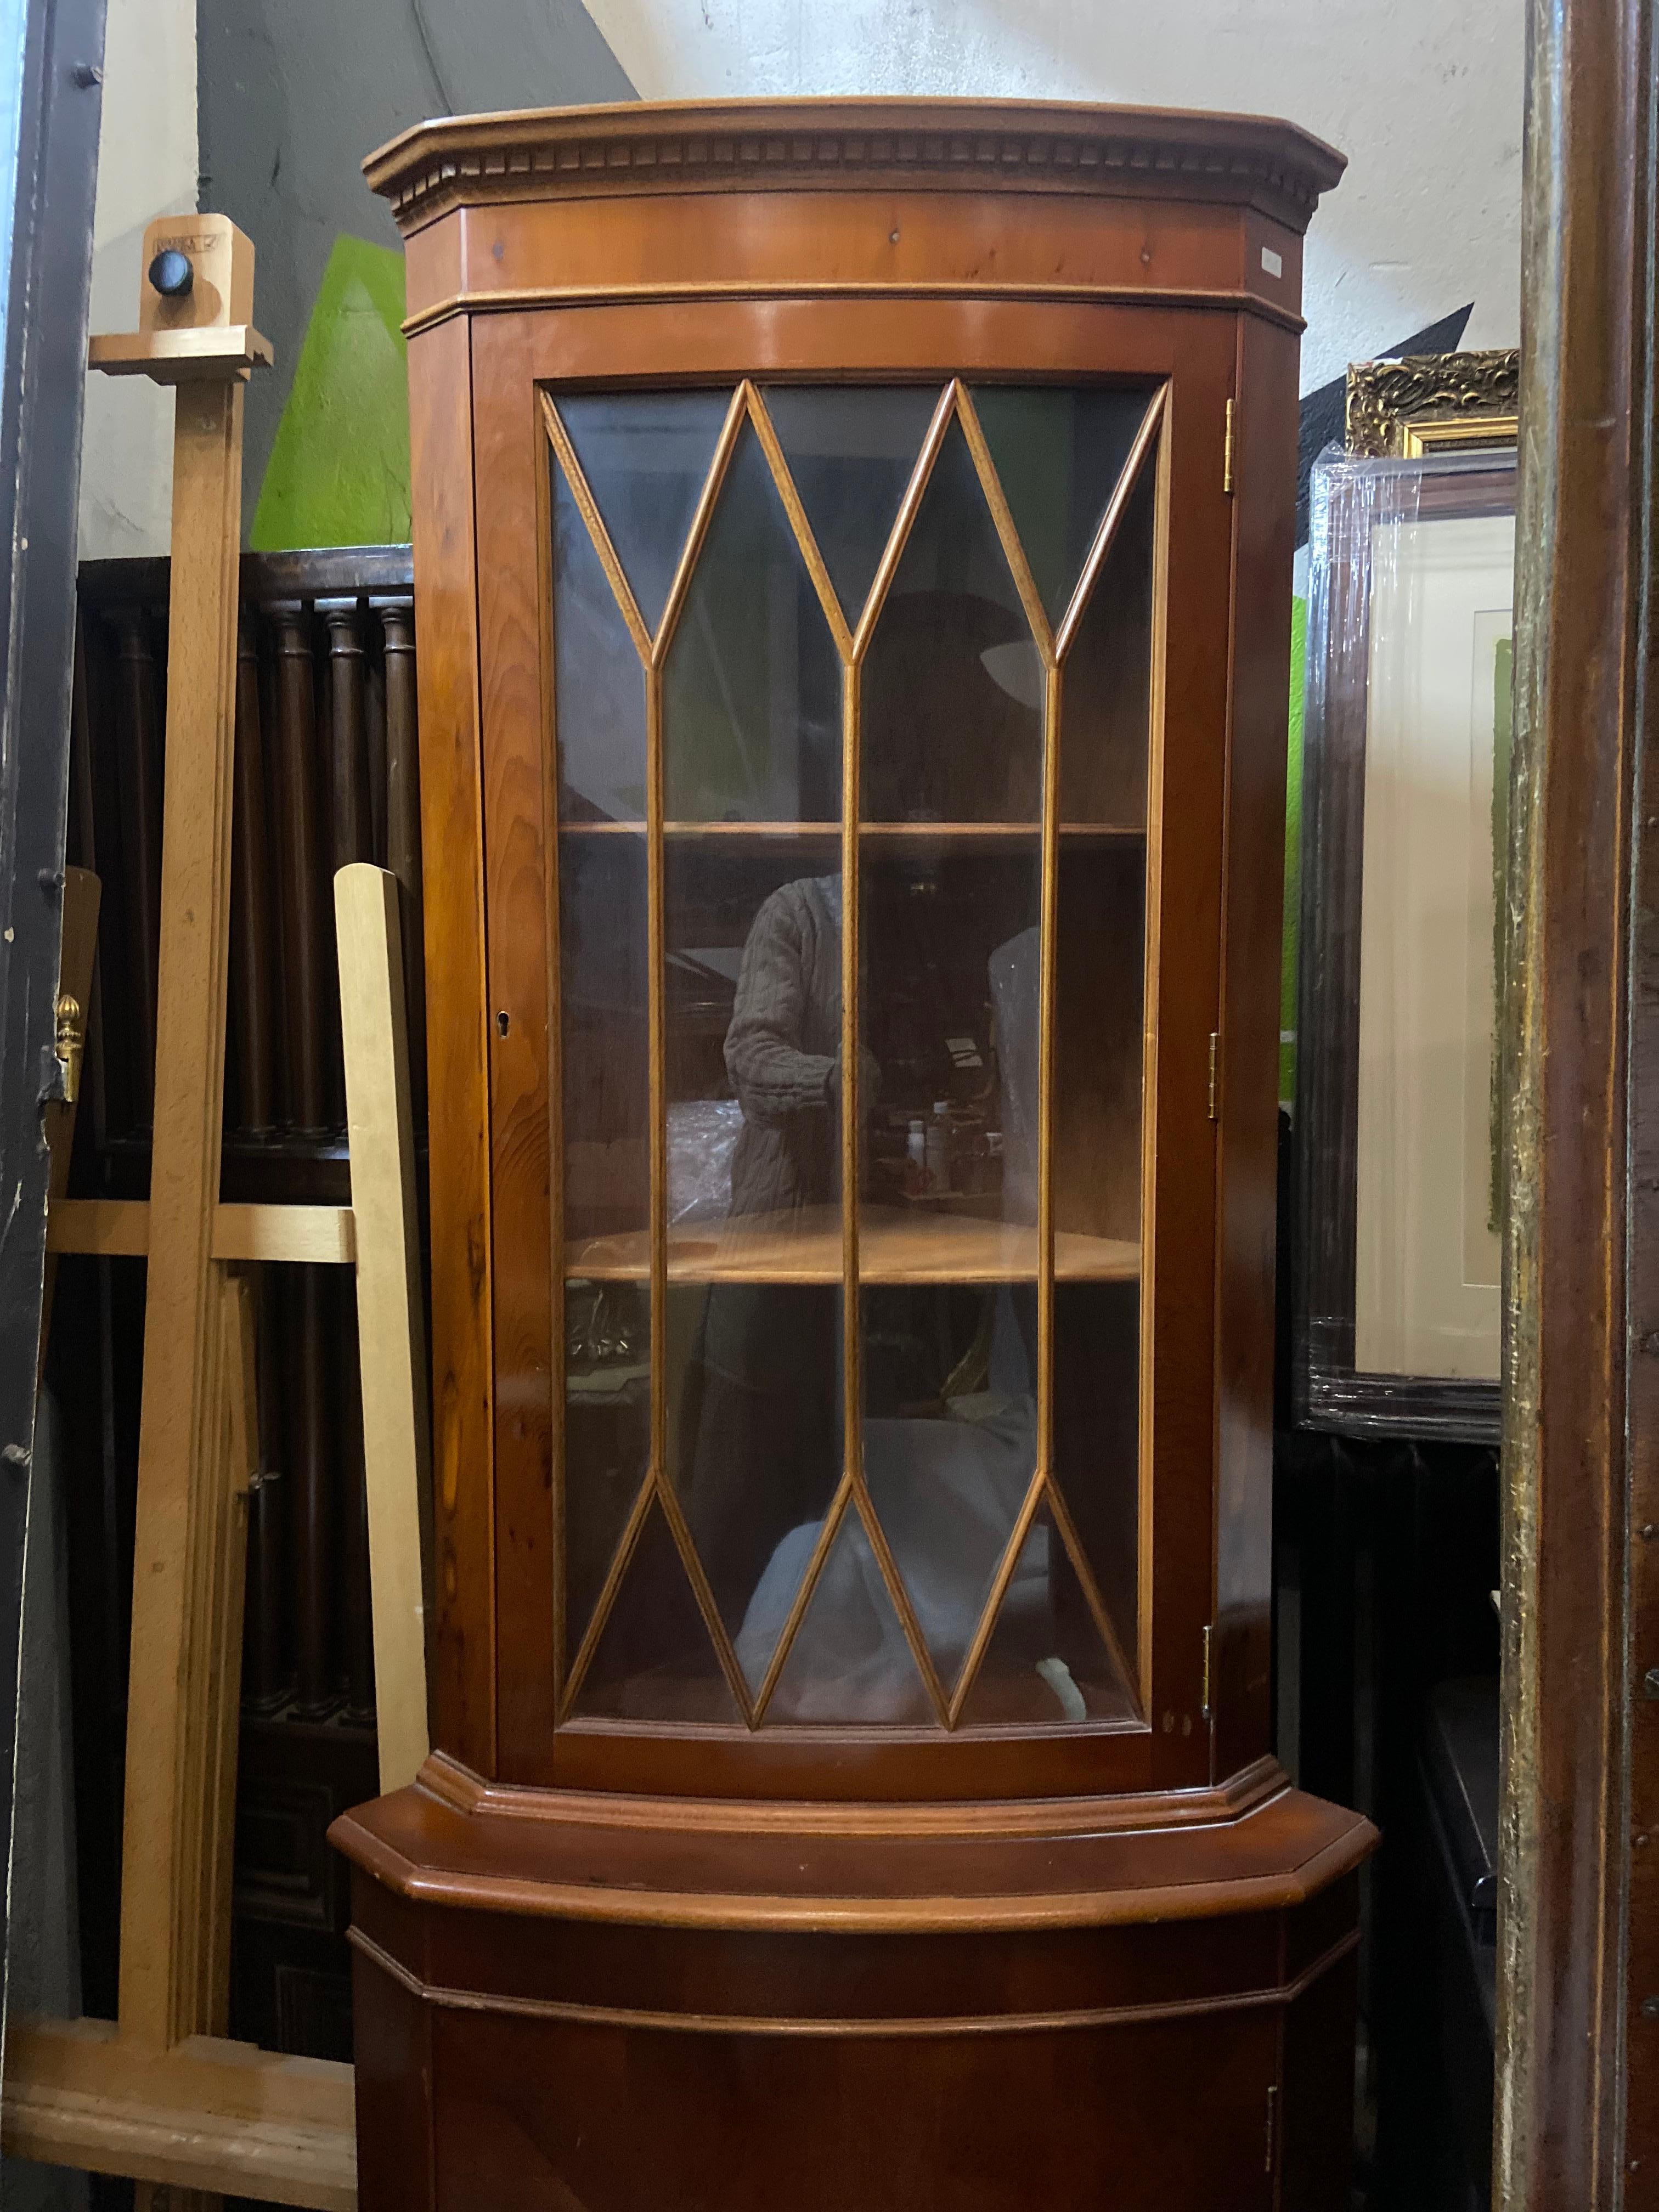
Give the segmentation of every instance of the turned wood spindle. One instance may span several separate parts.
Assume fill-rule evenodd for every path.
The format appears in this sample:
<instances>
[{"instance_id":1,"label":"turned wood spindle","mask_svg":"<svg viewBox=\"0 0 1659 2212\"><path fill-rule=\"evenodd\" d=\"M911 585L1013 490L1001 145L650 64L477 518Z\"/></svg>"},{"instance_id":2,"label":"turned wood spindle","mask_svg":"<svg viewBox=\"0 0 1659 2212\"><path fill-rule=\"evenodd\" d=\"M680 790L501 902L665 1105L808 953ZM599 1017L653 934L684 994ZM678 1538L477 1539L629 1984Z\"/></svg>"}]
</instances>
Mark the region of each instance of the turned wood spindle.
<instances>
[{"instance_id":1,"label":"turned wood spindle","mask_svg":"<svg viewBox=\"0 0 1659 2212\"><path fill-rule=\"evenodd\" d=\"M416 653L412 602L407 599L377 599L372 603L382 623L385 658L386 794L386 866L399 882L405 985L408 1004L410 1066L412 1104L416 1129L424 1127L426 1108L426 1063L422 890Z\"/></svg>"},{"instance_id":2,"label":"turned wood spindle","mask_svg":"<svg viewBox=\"0 0 1659 2212\"><path fill-rule=\"evenodd\" d=\"M118 643L120 725L118 747L123 836L122 868L132 1052L131 1113L133 1127L147 1127L150 1123L154 1088L161 921L162 757L160 686L148 614L140 605L123 605L111 611Z\"/></svg>"},{"instance_id":3,"label":"turned wood spindle","mask_svg":"<svg viewBox=\"0 0 1659 2212\"><path fill-rule=\"evenodd\" d=\"M290 1583L286 1567L290 1455L288 1451L284 1410L289 1401L288 1370L283 1338L283 1276L289 1271L266 1267L258 1271L257 1297L257 1389L260 1449L259 1478L249 1500L249 1549L245 1627L243 1703L258 1711L274 1711L285 1701L294 1679L285 1650Z\"/></svg>"},{"instance_id":4,"label":"turned wood spindle","mask_svg":"<svg viewBox=\"0 0 1659 2212\"><path fill-rule=\"evenodd\" d=\"M264 1138L275 1127L276 1112L268 848L265 816L265 777L257 654L252 617L246 613L239 625L231 894L231 1012L241 1131Z\"/></svg>"},{"instance_id":5,"label":"turned wood spindle","mask_svg":"<svg viewBox=\"0 0 1659 2212\"><path fill-rule=\"evenodd\" d=\"M343 1655L347 1690L347 1717L360 1723L372 1723L374 1711L374 1643L358 1320L355 1279L349 1270L337 1270L334 1285L337 1324L334 1334L343 1534Z\"/></svg>"},{"instance_id":6,"label":"turned wood spindle","mask_svg":"<svg viewBox=\"0 0 1659 2212\"><path fill-rule=\"evenodd\" d=\"M308 618L298 603L280 603L267 609L274 630L276 664L282 906L290 1119L297 1131L316 1137L327 1127L327 1085L324 1022L328 1000L325 963L331 944L325 909L325 859L319 836L319 812L317 793L314 677Z\"/></svg>"}]
</instances>

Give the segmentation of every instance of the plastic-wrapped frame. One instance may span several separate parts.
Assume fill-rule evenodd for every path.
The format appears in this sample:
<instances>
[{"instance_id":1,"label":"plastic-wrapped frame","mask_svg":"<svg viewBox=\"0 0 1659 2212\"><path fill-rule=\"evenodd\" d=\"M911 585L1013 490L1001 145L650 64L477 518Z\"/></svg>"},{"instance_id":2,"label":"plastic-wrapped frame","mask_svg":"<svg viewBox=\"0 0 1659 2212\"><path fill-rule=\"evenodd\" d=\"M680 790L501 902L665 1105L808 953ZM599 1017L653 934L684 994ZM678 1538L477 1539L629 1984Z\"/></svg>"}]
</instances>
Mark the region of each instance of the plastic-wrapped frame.
<instances>
[{"instance_id":1,"label":"plastic-wrapped frame","mask_svg":"<svg viewBox=\"0 0 1659 2212\"><path fill-rule=\"evenodd\" d=\"M1293 1382L1297 1417L1304 1425L1353 1434L1395 1433L1496 1441L1499 1433L1498 1091L1496 1076L1508 811L1508 662L1516 471L1512 451L1408 459L1352 458L1334 447L1315 465L1311 490L1296 1138Z\"/></svg>"}]
</instances>

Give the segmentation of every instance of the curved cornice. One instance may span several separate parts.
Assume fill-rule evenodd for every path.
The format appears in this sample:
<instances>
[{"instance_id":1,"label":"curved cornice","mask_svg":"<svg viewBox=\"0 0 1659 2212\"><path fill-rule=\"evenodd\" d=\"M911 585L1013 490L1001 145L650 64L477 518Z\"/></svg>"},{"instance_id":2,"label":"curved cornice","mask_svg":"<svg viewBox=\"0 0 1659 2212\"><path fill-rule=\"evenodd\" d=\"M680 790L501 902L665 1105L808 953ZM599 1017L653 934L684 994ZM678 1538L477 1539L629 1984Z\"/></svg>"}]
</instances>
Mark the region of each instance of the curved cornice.
<instances>
[{"instance_id":1,"label":"curved cornice","mask_svg":"<svg viewBox=\"0 0 1659 2212\"><path fill-rule=\"evenodd\" d=\"M1340 180L1346 157L1301 129L1275 118L1074 103L871 98L629 104L476 116L423 123L401 134L363 163L371 187L387 199L406 234L453 207L504 199L672 191L886 188L1034 191L1217 201L1252 205L1297 231L1304 230L1322 193Z\"/></svg>"}]
</instances>

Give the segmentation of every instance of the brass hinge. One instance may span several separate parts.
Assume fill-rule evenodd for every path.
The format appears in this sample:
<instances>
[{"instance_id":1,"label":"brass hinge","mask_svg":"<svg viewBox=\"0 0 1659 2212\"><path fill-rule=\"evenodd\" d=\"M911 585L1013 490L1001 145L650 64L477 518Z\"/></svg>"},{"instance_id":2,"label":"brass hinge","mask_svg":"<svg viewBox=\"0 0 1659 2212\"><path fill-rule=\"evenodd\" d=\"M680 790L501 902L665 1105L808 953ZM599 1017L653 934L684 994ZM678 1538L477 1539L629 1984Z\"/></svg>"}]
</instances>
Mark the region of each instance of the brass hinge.
<instances>
[{"instance_id":1,"label":"brass hinge","mask_svg":"<svg viewBox=\"0 0 1659 2212\"><path fill-rule=\"evenodd\" d=\"M1202 1632L1203 1657L1201 1702L1202 1717L1206 1723L1210 1721L1212 1697L1212 1626L1205 1625Z\"/></svg>"},{"instance_id":2,"label":"brass hinge","mask_svg":"<svg viewBox=\"0 0 1659 2212\"><path fill-rule=\"evenodd\" d=\"M1235 491L1235 400L1230 398L1225 401L1224 425L1223 490L1230 496Z\"/></svg>"},{"instance_id":3,"label":"brass hinge","mask_svg":"<svg viewBox=\"0 0 1659 2212\"><path fill-rule=\"evenodd\" d=\"M1208 1076L1207 1111L1209 1121L1215 1121L1218 1117L1220 1067L1219 1063L1219 1032L1211 1032L1208 1042Z\"/></svg>"},{"instance_id":4,"label":"brass hinge","mask_svg":"<svg viewBox=\"0 0 1659 2212\"><path fill-rule=\"evenodd\" d=\"M1271 2178L1274 2171L1276 2144L1276 2123L1279 2093L1278 2085L1269 2085L1267 2093L1267 2112L1265 2130L1265 2149L1264 2172Z\"/></svg>"}]
</instances>

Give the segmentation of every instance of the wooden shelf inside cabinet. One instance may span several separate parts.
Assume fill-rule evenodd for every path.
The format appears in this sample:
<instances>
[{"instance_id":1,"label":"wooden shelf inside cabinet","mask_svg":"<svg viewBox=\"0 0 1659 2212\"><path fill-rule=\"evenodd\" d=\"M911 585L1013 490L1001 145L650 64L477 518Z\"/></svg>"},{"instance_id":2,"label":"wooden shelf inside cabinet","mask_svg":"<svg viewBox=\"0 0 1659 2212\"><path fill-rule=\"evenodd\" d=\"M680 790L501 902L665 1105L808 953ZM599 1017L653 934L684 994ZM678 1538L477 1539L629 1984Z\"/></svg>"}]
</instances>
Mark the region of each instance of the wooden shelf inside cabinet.
<instances>
[{"instance_id":1,"label":"wooden shelf inside cabinet","mask_svg":"<svg viewBox=\"0 0 1659 2212\"><path fill-rule=\"evenodd\" d=\"M995 844L1040 840L1042 825L1035 822L871 822L858 825L860 843L893 844L942 842L957 845ZM669 820L664 823L664 836L675 840L838 842L842 833L839 822L734 821L709 822ZM1066 843L1130 842L1146 838L1144 824L1072 822L1060 824L1060 836ZM561 836L575 837L643 836L647 827L644 821L574 821L561 824Z\"/></svg>"},{"instance_id":2,"label":"wooden shelf inside cabinet","mask_svg":"<svg viewBox=\"0 0 1659 2212\"><path fill-rule=\"evenodd\" d=\"M945 1212L908 1214L897 1208L870 1207L860 1218L858 1268L861 1282L884 1284L974 1284L1036 1280L1038 1269L1036 1227ZM669 1280L677 1283L831 1284L842 1279L843 1255L840 1209L824 1205L787 1215L756 1215L669 1231L667 1255ZM1061 1281L1135 1281L1139 1273L1139 1247L1132 1242L1060 1231L1055 1237L1055 1276ZM568 1280L644 1280L649 1273L647 1238L639 1232L586 1240L568 1247L565 1271Z\"/></svg>"}]
</instances>

